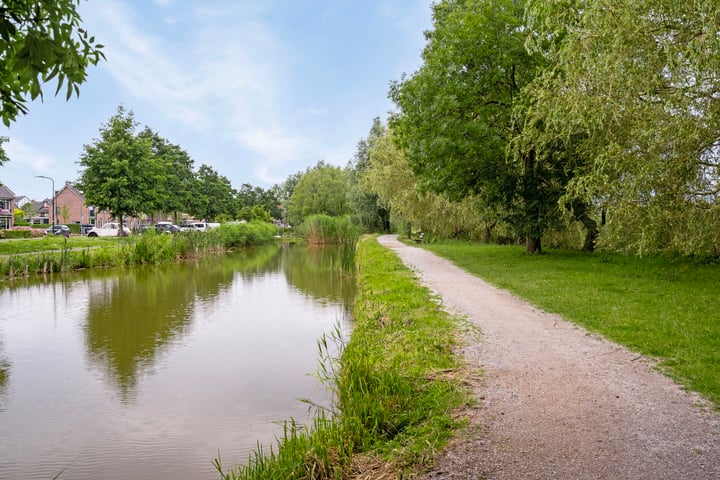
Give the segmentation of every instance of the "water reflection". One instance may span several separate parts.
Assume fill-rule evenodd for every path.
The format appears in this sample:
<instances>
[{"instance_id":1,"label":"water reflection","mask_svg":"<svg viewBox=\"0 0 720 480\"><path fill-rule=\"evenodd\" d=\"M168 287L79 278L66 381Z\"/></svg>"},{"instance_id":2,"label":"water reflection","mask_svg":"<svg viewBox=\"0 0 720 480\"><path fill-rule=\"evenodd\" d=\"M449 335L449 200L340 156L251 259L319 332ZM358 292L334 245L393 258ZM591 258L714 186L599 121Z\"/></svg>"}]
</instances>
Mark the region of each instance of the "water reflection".
<instances>
[{"instance_id":1,"label":"water reflection","mask_svg":"<svg viewBox=\"0 0 720 480\"><path fill-rule=\"evenodd\" d=\"M87 307L87 315L84 329L89 361L114 386L123 402L134 399L138 378L152 371L158 359L169 346L181 343L199 304L216 300L221 293L231 286L235 275L241 276L245 282L251 282L269 272L283 272L288 282L306 295L319 300L335 302L341 300L347 311L351 310L355 291L354 279L341 273L336 267L339 261L338 250L328 246L321 249L288 245L283 248L272 246L243 250L218 258L212 258L166 267L140 268L116 274L112 279L93 283Z\"/></svg>"},{"instance_id":2,"label":"water reflection","mask_svg":"<svg viewBox=\"0 0 720 480\"><path fill-rule=\"evenodd\" d=\"M290 246L282 251L281 260L281 267L284 272L288 282L303 292L319 300L326 300L335 301L340 299L347 310L351 310L356 288L355 278L343 273L341 269L341 250L337 247L329 245L325 246Z\"/></svg>"},{"instance_id":3,"label":"water reflection","mask_svg":"<svg viewBox=\"0 0 720 480\"><path fill-rule=\"evenodd\" d=\"M105 378L114 383L124 403L134 398L138 377L152 370L157 360L168 346L181 343L198 305L216 300L219 294L231 286L234 275L238 272L249 279L267 270L266 266L273 263L280 250L278 246L271 246L246 250L228 256L209 258L172 266L135 269L121 274L116 279L96 285L89 299L85 333L90 363L103 372Z\"/></svg>"},{"instance_id":4,"label":"water reflection","mask_svg":"<svg viewBox=\"0 0 720 480\"><path fill-rule=\"evenodd\" d=\"M134 479L216 478L210 462L220 450L229 464L244 462L257 441L268 444L281 429L275 422L292 417L302 421L308 409L297 398L323 403L327 392L309 375L317 369L317 339L340 321L345 330L355 284L335 271L323 270L336 263L302 247L270 246L171 266L122 270L96 270L0 285L0 433L0 478L48 479L63 471L60 478L93 479L99 475L108 480Z\"/></svg>"},{"instance_id":5,"label":"water reflection","mask_svg":"<svg viewBox=\"0 0 720 480\"><path fill-rule=\"evenodd\" d=\"M0 411L4 410L5 398L10 376L10 365L9 361L3 355L2 348L2 344L0 340Z\"/></svg>"}]
</instances>

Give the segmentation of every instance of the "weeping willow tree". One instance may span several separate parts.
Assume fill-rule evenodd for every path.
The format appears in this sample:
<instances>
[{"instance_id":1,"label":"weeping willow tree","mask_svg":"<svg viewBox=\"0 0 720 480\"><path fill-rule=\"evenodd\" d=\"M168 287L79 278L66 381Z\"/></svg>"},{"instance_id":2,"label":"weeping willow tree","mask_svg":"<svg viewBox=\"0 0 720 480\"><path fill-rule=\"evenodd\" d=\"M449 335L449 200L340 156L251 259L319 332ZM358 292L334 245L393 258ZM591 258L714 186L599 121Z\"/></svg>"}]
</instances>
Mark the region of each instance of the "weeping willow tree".
<instances>
[{"instance_id":1,"label":"weeping willow tree","mask_svg":"<svg viewBox=\"0 0 720 480\"><path fill-rule=\"evenodd\" d=\"M406 225L424 231L431 237L478 239L483 238L488 240L491 235L507 234L502 225L498 225L498 219L491 209L486 209L476 197L467 197L458 203L428 191L422 191L419 179L413 174L405 155L397 146L390 129L384 129L381 135L377 137L369 152L370 166L365 172L361 180L362 188L377 195L379 202L391 212L391 220L396 225Z\"/></svg>"},{"instance_id":2,"label":"weeping willow tree","mask_svg":"<svg viewBox=\"0 0 720 480\"><path fill-rule=\"evenodd\" d=\"M607 221L599 242L607 247L638 253L667 249L689 254L720 255L720 4L715 0L648 0L641 2L622 0L566 0L559 2L530 0L526 11L527 47L546 58L548 66L526 91L534 100L531 116L544 127L524 131L535 144L566 142L574 145L574 152L582 161L577 162L564 199L569 202L580 200L607 213Z\"/></svg>"}]
</instances>

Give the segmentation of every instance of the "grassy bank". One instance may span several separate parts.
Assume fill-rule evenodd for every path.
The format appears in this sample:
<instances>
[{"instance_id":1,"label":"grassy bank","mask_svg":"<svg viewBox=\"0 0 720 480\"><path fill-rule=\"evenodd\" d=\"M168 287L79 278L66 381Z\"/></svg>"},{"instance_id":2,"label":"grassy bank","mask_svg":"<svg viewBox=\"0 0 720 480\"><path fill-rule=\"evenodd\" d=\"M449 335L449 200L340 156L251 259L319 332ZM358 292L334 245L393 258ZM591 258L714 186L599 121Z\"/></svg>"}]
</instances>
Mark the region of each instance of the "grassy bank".
<instances>
[{"instance_id":1,"label":"grassy bank","mask_svg":"<svg viewBox=\"0 0 720 480\"><path fill-rule=\"evenodd\" d=\"M266 223L229 223L206 232L185 232L177 234L157 234L153 231L123 238L111 237L88 238L84 237L48 237L35 239L9 240L0 242L0 278L9 278L98 267L121 267L137 265L161 264L235 248L272 242L278 230L274 225Z\"/></svg>"},{"instance_id":2,"label":"grassy bank","mask_svg":"<svg viewBox=\"0 0 720 480\"><path fill-rule=\"evenodd\" d=\"M422 246L451 260L459 266L499 287L510 291L547 311L561 314L566 318L642 354L660 359L662 367L672 376L689 388L702 394L720 406L720 297L717 292L720 281L720 265L703 264L677 258L639 258L605 254L586 254L568 251L549 251L546 255L526 256L522 247L496 246L458 243L423 245Z\"/></svg>"},{"instance_id":3,"label":"grassy bank","mask_svg":"<svg viewBox=\"0 0 720 480\"><path fill-rule=\"evenodd\" d=\"M332 392L333 405L330 409L320 410L309 428L301 427L291 420L285 423L284 434L270 450L257 449L247 465L222 474L224 479L342 479L361 474L366 478L398 478L401 472L407 473L422 468L445 442L458 423L450 413L467 401L466 394L453 374L460 366L452 350L455 343L456 321L441 310L428 291L418 286L411 273L393 253L383 248L373 239L366 239L358 245L359 294L356 302L354 330L339 359L327 358L327 338L320 341L320 352L324 358L318 373Z\"/></svg>"},{"instance_id":4,"label":"grassy bank","mask_svg":"<svg viewBox=\"0 0 720 480\"><path fill-rule=\"evenodd\" d=\"M37 253L45 251L61 250L64 248L82 248L113 244L120 239L113 237L102 237L92 238L81 236L73 236L66 238L59 236L45 236L37 238L15 239L0 241L0 256L30 253Z\"/></svg>"}]
</instances>

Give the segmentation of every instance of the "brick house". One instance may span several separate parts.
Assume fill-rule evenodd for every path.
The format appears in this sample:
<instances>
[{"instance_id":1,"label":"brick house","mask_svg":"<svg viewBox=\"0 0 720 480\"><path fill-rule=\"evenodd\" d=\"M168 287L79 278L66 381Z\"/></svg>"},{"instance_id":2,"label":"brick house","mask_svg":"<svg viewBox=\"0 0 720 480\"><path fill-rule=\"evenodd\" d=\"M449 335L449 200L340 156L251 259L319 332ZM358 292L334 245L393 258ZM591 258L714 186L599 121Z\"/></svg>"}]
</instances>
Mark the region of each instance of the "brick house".
<instances>
[{"instance_id":1,"label":"brick house","mask_svg":"<svg viewBox=\"0 0 720 480\"><path fill-rule=\"evenodd\" d=\"M7 186L0 184L0 229L8 229L14 227L14 215L15 203L14 201L15 195Z\"/></svg>"},{"instance_id":2,"label":"brick house","mask_svg":"<svg viewBox=\"0 0 720 480\"><path fill-rule=\"evenodd\" d=\"M51 219L50 214L51 210L50 205L50 199L46 199L38 202L33 202L32 213L33 211L30 221L33 225L40 224L49 224Z\"/></svg>"},{"instance_id":3,"label":"brick house","mask_svg":"<svg viewBox=\"0 0 720 480\"><path fill-rule=\"evenodd\" d=\"M98 217L95 207L86 206L84 194L78 190L69 182L65 182L64 187L57 191L54 199L56 223L67 224L94 224L98 220L102 223L108 222L109 218L105 219L102 214Z\"/></svg>"},{"instance_id":4,"label":"brick house","mask_svg":"<svg viewBox=\"0 0 720 480\"><path fill-rule=\"evenodd\" d=\"M56 213L56 223L65 224L88 224L96 226L101 226L113 219L108 211L99 211L96 207L86 205L84 194L73 186L71 182L66 181L64 187L57 192L54 200ZM134 229L139 228L141 222L137 219L130 217L124 217L123 223L129 227Z\"/></svg>"}]
</instances>

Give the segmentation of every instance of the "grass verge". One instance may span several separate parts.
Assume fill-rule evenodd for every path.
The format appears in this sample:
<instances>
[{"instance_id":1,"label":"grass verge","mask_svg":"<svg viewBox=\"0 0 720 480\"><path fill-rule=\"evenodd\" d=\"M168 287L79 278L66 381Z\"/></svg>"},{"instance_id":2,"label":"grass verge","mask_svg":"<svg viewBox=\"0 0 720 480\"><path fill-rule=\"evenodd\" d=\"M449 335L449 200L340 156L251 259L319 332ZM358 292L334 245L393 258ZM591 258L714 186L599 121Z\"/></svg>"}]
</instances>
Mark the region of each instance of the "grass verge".
<instances>
[{"instance_id":1,"label":"grass verge","mask_svg":"<svg viewBox=\"0 0 720 480\"><path fill-rule=\"evenodd\" d=\"M663 257L641 258L601 253L587 254L579 252L552 250L543 255L528 256L521 247L499 246L462 243L423 244L428 249L452 261L459 266L501 288L508 290L547 311L557 313L570 320L644 355L658 359L663 370L686 387L703 395L720 407L720 296L717 289L720 284L720 265L694 262L688 259Z\"/></svg>"},{"instance_id":2,"label":"grass verge","mask_svg":"<svg viewBox=\"0 0 720 480\"><path fill-rule=\"evenodd\" d=\"M468 401L467 393L453 374L462 367L453 351L458 327L456 320L442 310L428 290L418 285L413 276L394 253L380 246L374 238L359 242L357 255L359 292L356 302L354 331L339 358L328 358L327 337L319 342L322 360L318 373L331 391L332 405L329 409L319 409L311 426L301 426L292 420L285 422L284 432L273 447L266 449L259 447L251 456L247 465L225 472L218 458L216 466L224 479L344 479L362 474L366 478L396 478L425 467L460 423L451 413Z\"/></svg>"}]
</instances>

